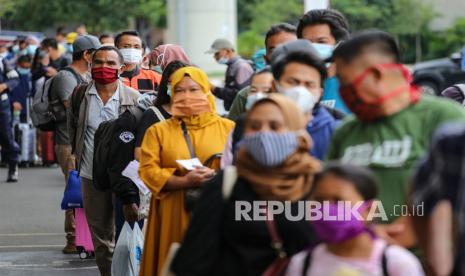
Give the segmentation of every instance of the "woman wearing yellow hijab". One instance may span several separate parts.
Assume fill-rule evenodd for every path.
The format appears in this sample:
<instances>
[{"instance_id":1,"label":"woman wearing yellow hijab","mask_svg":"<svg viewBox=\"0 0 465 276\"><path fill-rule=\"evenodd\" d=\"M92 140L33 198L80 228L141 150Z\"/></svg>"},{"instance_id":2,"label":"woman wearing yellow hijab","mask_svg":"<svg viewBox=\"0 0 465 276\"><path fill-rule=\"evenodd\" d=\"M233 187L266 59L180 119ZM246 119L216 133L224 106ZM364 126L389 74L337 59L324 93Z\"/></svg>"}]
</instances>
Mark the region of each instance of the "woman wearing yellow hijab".
<instances>
[{"instance_id":1,"label":"woman wearing yellow hijab","mask_svg":"<svg viewBox=\"0 0 465 276\"><path fill-rule=\"evenodd\" d=\"M213 176L213 170L206 168L197 168L189 172L180 166L176 161L194 158L187 143L190 139L195 156L203 163L210 157L223 151L228 135L234 126L233 122L218 116L215 111L214 99L210 91L210 87L207 75L200 69L193 67L184 67L174 73L171 80L172 96L172 113L173 117L166 121L154 125L147 130L141 147L140 168L140 175L142 179L152 192L152 197L142 261L140 275L159 275L168 253L170 246L173 242L180 242L188 225L189 215L185 208L184 196L186 189L198 187ZM187 140L184 134L182 125L184 125L189 137Z\"/></svg>"}]
</instances>

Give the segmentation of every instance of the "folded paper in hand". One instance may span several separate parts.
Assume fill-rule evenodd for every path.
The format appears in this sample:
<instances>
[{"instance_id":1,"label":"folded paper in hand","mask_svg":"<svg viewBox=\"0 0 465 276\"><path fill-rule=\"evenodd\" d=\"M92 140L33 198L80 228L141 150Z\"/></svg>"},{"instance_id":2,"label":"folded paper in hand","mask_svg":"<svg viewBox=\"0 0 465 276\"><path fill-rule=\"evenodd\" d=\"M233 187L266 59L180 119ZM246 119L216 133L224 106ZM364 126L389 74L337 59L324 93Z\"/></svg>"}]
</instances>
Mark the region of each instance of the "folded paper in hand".
<instances>
[{"instance_id":1,"label":"folded paper in hand","mask_svg":"<svg viewBox=\"0 0 465 276\"><path fill-rule=\"evenodd\" d=\"M146 195L151 192L140 178L138 171L139 169L139 162L136 160L134 160L129 163L127 167L123 170L122 175L129 178L134 184L138 187L142 194Z\"/></svg>"},{"instance_id":2,"label":"folded paper in hand","mask_svg":"<svg viewBox=\"0 0 465 276\"><path fill-rule=\"evenodd\" d=\"M198 158L192 158L194 159L182 160L176 160L177 163L186 169L190 171L193 170L197 167L204 167Z\"/></svg>"}]
</instances>

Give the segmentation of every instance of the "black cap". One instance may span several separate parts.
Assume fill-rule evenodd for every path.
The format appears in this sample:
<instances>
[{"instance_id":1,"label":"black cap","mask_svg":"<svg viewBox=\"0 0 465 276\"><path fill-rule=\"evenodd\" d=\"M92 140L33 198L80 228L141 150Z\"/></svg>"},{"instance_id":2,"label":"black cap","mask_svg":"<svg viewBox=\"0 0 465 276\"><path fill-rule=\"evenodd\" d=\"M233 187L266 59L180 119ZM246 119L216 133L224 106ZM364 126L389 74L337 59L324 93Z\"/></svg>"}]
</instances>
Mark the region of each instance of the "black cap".
<instances>
[{"instance_id":1,"label":"black cap","mask_svg":"<svg viewBox=\"0 0 465 276\"><path fill-rule=\"evenodd\" d=\"M292 41L280 45L276 48L273 51L270 58L271 62L272 65L278 61L280 59L289 53L294 52L302 52L310 54L319 57L319 54L310 41L303 39L300 39Z\"/></svg>"}]
</instances>

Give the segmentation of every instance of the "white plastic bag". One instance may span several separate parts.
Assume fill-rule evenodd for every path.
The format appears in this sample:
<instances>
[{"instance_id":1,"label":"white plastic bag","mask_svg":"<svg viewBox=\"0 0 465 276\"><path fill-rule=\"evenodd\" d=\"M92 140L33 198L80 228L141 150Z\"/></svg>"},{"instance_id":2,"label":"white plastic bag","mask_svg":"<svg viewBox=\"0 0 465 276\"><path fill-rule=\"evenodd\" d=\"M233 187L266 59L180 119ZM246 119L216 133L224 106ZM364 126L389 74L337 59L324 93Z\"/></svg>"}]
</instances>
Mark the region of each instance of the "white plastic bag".
<instances>
[{"instance_id":1,"label":"white plastic bag","mask_svg":"<svg viewBox=\"0 0 465 276\"><path fill-rule=\"evenodd\" d=\"M113 276L135 276L133 269L130 263L130 250L132 241L132 237L133 231L130 226L127 222L125 222L122 229L116 244L113 256L112 262L112 266L111 268Z\"/></svg>"},{"instance_id":2,"label":"white plastic bag","mask_svg":"<svg viewBox=\"0 0 465 276\"><path fill-rule=\"evenodd\" d=\"M144 236L137 222L134 224L134 228L132 231L132 237L130 247L130 260L132 268L134 275L139 275L140 265L142 259L142 255L144 244Z\"/></svg>"}]
</instances>

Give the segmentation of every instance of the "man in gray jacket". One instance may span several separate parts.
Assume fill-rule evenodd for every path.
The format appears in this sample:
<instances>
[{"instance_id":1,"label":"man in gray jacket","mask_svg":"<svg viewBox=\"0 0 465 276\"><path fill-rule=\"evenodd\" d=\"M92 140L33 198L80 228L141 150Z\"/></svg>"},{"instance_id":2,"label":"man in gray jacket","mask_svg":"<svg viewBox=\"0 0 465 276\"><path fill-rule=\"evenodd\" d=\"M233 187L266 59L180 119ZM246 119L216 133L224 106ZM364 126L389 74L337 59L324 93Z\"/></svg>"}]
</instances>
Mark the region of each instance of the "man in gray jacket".
<instances>
[{"instance_id":1,"label":"man in gray jacket","mask_svg":"<svg viewBox=\"0 0 465 276\"><path fill-rule=\"evenodd\" d=\"M124 69L123 57L119 50L112 46L104 46L95 51L92 60L91 74L93 81L87 85L77 87L71 97L68 120L69 131L72 148L75 155L78 169L82 178L83 202L87 220L91 231L95 251L96 259L101 275L111 275L111 264L114 247L114 227L113 196L111 190L101 191L95 188L92 181L93 167L94 134L102 122L114 119L127 110L137 106L137 100L140 94L135 90L124 85L118 78Z\"/></svg>"},{"instance_id":2,"label":"man in gray jacket","mask_svg":"<svg viewBox=\"0 0 465 276\"><path fill-rule=\"evenodd\" d=\"M210 48L206 53L213 54L216 61L220 64L228 65L225 75L225 83L224 87L216 87L211 85L212 92L217 97L224 100L224 107L228 112L238 92L250 84L250 80L254 71L251 65L237 54L232 43L225 39L220 38L214 41Z\"/></svg>"}]
</instances>

